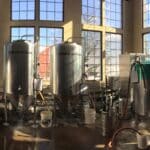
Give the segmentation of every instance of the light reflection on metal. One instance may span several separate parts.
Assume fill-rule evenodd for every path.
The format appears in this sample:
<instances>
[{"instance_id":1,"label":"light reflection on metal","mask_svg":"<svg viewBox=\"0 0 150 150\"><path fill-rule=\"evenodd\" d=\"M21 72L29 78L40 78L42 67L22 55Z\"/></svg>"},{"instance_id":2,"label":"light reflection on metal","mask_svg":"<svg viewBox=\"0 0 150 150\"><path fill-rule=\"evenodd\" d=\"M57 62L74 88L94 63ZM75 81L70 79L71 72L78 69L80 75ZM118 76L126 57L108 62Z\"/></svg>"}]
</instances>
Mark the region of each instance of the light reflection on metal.
<instances>
[{"instance_id":1,"label":"light reflection on metal","mask_svg":"<svg viewBox=\"0 0 150 150\"><path fill-rule=\"evenodd\" d=\"M99 144L95 145L95 147L96 149L103 148L106 146L103 144Z\"/></svg>"},{"instance_id":2,"label":"light reflection on metal","mask_svg":"<svg viewBox=\"0 0 150 150\"><path fill-rule=\"evenodd\" d=\"M52 56L51 61L52 68L51 73L52 71L51 78L52 76L53 93L57 95L68 96L73 95L77 95L80 90L79 84L80 84L82 78L83 62L83 52L81 46L75 43L64 42L66 43L59 44L54 47L51 56Z\"/></svg>"},{"instance_id":3,"label":"light reflection on metal","mask_svg":"<svg viewBox=\"0 0 150 150\"><path fill-rule=\"evenodd\" d=\"M35 137L29 134L19 131L16 129L15 128L12 139L16 141L25 142L51 142L51 140L50 139L42 138L38 136Z\"/></svg>"},{"instance_id":4,"label":"light reflection on metal","mask_svg":"<svg viewBox=\"0 0 150 150\"><path fill-rule=\"evenodd\" d=\"M18 107L19 95L23 95L24 102L24 106L30 105L29 104L33 95L33 88L34 68L34 44L33 44L30 42L23 40L16 40L18 41L14 41L11 43L7 43L6 48L4 52L5 52L4 64L5 68L5 75L4 75L6 79L5 80L4 87L5 85L5 92L10 99L14 107Z\"/></svg>"}]
</instances>

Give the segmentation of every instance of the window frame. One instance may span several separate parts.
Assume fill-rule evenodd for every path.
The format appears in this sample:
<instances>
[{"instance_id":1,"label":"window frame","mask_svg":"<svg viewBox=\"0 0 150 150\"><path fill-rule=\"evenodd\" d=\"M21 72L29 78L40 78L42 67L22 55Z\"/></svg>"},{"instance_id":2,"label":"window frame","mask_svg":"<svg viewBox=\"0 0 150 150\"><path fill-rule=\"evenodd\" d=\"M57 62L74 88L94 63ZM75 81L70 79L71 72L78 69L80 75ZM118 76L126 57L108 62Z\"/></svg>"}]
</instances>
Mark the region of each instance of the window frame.
<instances>
[{"instance_id":1,"label":"window frame","mask_svg":"<svg viewBox=\"0 0 150 150\"><path fill-rule=\"evenodd\" d=\"M106 7L105 10L105 19L103 19L105 22L105 26L108 27L119 29L123 29L124 27L124 19L123 12L124 6L124 2L125 1L121 0L121 14L120 12L121 16L121 20L120 18L121 24L120 28L111 26L108 26L106 23ZM105 2L105 8L106 6L106 0ZM115 19L115 21L116 21L116 20Z\"/></svg>"},{"instance_id":2,"label":"window frame","mask_svg":"<svg viewBox=\"0 0 150 150\"><path fill-rule=\"evenodd\" d=\"M100 11L100 15L99 13L100 17L99 15L100 19L99 17L100 21L100 23L99 24L93 23L95 24L91 23L86 23L88 22L84 23L83 22L83 18L82 20L83 16L83 7L82 0L81 1L81 24L85 24L98 26L102 26L102 25L104 21L102 18L103 18L102 15L102 1L104 0L100 0L100 9L99 7ZM94 10L99 8L91 7L95 9ZM86 6L86 9L88 9L88 6ZM88 4L88 0L87 0L87 2ZM85 15L88 16L88 14ZM95 15L94 17L96 17Z\"/></svg>"},{"instance_id":3,"label":"window frame","mask_svg":"<svg viewBox=\"0 0 150 150\"><path fill-rule=\"evenodd\" d=\"M141 14L142 18L142 28L145 29L150 28L150 23L148 27L144 27L144 0L142 0L142 16ZM150 10L149 13L150 15ZM149 2L149 4L150 4L150 3Z\"/></svg>"},{"instance_id":4,"label":"window frame","mask_svg":"<svg viewBox=\"0 0 150 150\"><path fill-rule=\"evenodd\" d=\"M94 80L88 79L85 80L90 81L102 81L103 79L103 60L102 53L103 55L102 44L103 39L102 32L103 31L91 30L87 29L83 29L81 30L82 40L84 40L84 38L82 34L82 32L85 32L83 31L88 32L96 32L100 33L100 56L96 56L98 57L99 57L100 61L100 76L98 80L97 79L96 80L94 76ZM85 59L84 61L84 73L86 73L85 70L85 66L86 68L85 63ZM84 47L82 43L83 49ZM95 56L91 56L94 57L95 57ZM94 65L96 64L91 64Z\"/></svg>"},{"instance_id":5,"label":"window frame","mask_svg":"<svg viewBox=\"0 0 150 150\"><path fill-rule=\"evenodd\" d=\"M64 42L64 27L59 26L61 27L52 26L46 26L40 25L42 26L38 26L38 35L40 39L40 28L52 28L56 29L54 28L58 29L62 29L62 42Z\"/></svg>"},{"instance_id":6,"label":"window frame","mask_svg":"<svg viewBox=\"0 0 150 150\"><path fill-rule=\"evenodd\" d=\"M34 41L32 42L35 42L36 38L36 27L34 26L10 26L10 37L9 41L12 42L12 28L33 28L34 29L34 33L33 38L34 36Z\"/></svg>"},{"instance_id":7,"label":"window frame","mask_svg":"<svg viewBox=\"0 0 150 150\"><path fill-rule=\"evenodd\" d=\"M64 42L64 27L60 27L50 26L38 26L38 30L39 42L39 46L40 44L40 30L41 28L45 28L52 29L50 28L57 29L61 29L62 31L62 42ZM44 81L49 82L50 85L50 82L47 78L46 76L45 79L43 78ZM50 78L50 80L51 80L51 79Z\"/></svg>"},{"instance_id":8,"label":"window frame","mask_svg":"<svg viewBox=\"0 0 150 150\"><path fill-rule=\"evenodd\" d=\"M145 54L145 49L144 49L144 35L146 35L146 34L150 34L150 31L144 33L142 33L142 48L143 48L142 53L144 53ZM149 52L150 53L150 52ZM150 55L150 54L149 55Z\"/></svg>"},{"instance_id":9,"label":"window frame","mask_svg":"<svg viewBox=\"0 0 150 150\"><path fill-rule=\"evenodd\" d=\"M10 0L10 20L13 21L35 21L36 19L36 6L37 2L38 1L34 0L34 19L19 19L21 18L17 19L13 19L13 12L12 8L13 0ZM19 1L18 0L18 2L19 2ZM27 10L27 12L28 12L28 11Z\"/></svg>"},{"instance_id":10,"label":"window frame","mask_svg":"<svg viewBox=\"0 0 150 150\"><path fill-rule=\"evenodd\" d=\"M65 0L63 0L62 5L63 5L62 8L62 20L45 20L40 18L40 12L41 14L40 5L41 0L39 0L39 1L38 5L39 3L38 8L38 20L40 21L53 22L64 22L65 18L64 12L65 10ZM55 13L57 11L54 11L54 15ZM55 3L55 2L54 1L54 3Z\"/></svg>"},{"instance_id":11,"label":"window frame","mask_svg":"<svg viewBox=\"0 0 150 150\"><path fill-rule=\"evenodd\" d=\"M123 54L123 34L121 33L106 32L106 34L114 34L114 35L120 35L121 36L121 54ZM107 63L106 63L106 54L105 54L105 72L107 67L106 66L107 66ZM111 76L109 75L109 77L118 77L119 75L117 76L117 75L113 76L111 75ZM106 36L105 36L105 45L106 45ZM119 71L119 74L120 74L120 71ZM106 52L105 52L106 53ZM116 65L116 64L115 64ZM106 73L107 73L107 72Z\"/></svg>"}]
</instances>

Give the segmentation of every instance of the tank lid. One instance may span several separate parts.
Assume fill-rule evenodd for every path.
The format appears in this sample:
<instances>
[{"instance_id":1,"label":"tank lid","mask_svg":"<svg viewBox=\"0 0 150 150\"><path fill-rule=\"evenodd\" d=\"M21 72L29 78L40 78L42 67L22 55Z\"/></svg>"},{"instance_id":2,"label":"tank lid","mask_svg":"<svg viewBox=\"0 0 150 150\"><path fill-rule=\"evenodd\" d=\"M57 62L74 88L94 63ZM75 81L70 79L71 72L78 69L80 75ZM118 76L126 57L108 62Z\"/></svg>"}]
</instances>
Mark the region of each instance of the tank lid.
<instances>
[{"instance_id":1,"label":"tank lid","mask_svg":"<svg viewBox=\"0 0 150 150\"><path fill-rule=\"evenodd\" d=\"M79 45L75 42L65 41L62 43L59 44L72 44Z\"/></svg>"},{"instance_id":2,"label":"tank lid","mask_svg":"<svg viewBox=\"0 0 150 150\"><path fill-rule=\"evenodd\" d=\"M69 44L74 42L67 41L64 41L64 44Z\"/></svg>"},{"instance_id":3,"label":"tank lid","mask_svg":"<svg viewBox=\"0 0 150 150\"><path fill-rule=\"evenodd\" d=\"M12 41L14 42L25 42L27 40L19 39L17 40Z\"/></svg>"}]
</instances>

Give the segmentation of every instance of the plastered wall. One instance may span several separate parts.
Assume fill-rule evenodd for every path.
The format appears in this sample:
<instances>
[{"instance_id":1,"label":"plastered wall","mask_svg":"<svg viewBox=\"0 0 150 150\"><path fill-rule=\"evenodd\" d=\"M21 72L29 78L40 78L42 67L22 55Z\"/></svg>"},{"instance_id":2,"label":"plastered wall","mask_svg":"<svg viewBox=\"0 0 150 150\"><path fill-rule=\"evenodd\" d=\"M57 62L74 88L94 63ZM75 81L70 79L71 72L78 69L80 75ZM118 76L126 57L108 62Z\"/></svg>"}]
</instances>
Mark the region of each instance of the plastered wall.
<instances>
[{"instance_id":1,"label":"plastered wall","mask_svg":"<svg viewBox=\"0 0 150 150\"><path fill-rule=\"evenodd\" d=\"M142 0L133 0L133 8L132 6L133 10L133 46L134 52L143 52L142 43L142 34L144 31L142 24L143 24L142 15L142 7L143 3L142 5Z\"/></svg>"}]
</instances>

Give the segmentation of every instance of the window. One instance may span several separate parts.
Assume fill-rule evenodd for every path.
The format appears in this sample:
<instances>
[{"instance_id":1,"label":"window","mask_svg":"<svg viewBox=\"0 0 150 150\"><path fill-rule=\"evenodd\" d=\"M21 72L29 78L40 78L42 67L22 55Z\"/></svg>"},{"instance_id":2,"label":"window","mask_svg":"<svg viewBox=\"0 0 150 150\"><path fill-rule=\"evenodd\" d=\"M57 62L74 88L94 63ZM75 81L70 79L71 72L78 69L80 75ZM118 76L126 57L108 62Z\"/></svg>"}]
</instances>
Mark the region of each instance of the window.
<instances>
[{"instance_id":1,"label":"window","mask_svg":"<svg viewBox=\"0 0 150 150\"><path fill-rule=\"evenodd\" d=\"M85 51L85 73L87 77L88 80L100 80L101 78L101 32L89 31L82 31L82 38L83 36L82 44Z\"/></svg>"},{"instance_id":2,"label":"window","mask_svg":"<svg viewBox=\"0 0 150 150\"><path fill-rule=\"evenodd\" d=\"M144 52L145 54L150 55L150 33L146 33L147 34L144 34L143 39L144 41L143 40Z\"/></svg>"},{"instance_id":3,"label":"window","mask_svg":"<svg viewBox=\"0 0 150 150\"><path fill-rule=\"evenodd\" d=\"M89 24L100 25L101 23L101 0L82 0L82 23L85 24Z\"/></svg>"},{"instance_id":4,"label":"window","mask_svg":"<svg viewBox=\"0 0 150 150\"><path fill-rule=\"evenodd\" d=\"M150 0L143 0L143 23L144 27L150 27Z\"/></svg>"},{"instance_id":5,"label":"window","mask_svg":"<svg viewBox=\"0 0 150 150\"><path fill-rule=\"evenodd\" d=\"M121 54L122 50L122 36L119 34L106 33L106 75L109 76L119 76L119 55Z\"/></svg>"},{"instance_id":6,"label":"window","mask_svg":"<svg viewBox=\"0 0 150 150\"><path fill-rule=\"evenodd\" d=\"M106 11L105 13L106 17L105 22L107 27L108 26L116 28L121 28L122 26L122 0L105 0L105 5Z\"/></svg>"},{"instance_id":7,"label":"window","mask_svg":"<svg viewBox=\"0 0 150 150\"><path fill-rule=\"evenodd\" d=\"M12 4L11 7L12 5L11 12L12 10L11 14L12 20L34 20L35 18L35 0L12 0Z\"/></svg>"},{"instance_id":8,"label":"window","mask_svg":"<svg viewBox=\"0 0 150 150\"><path fill-rule=\"evenodd\" d=\"M29 40L33 42L34 40L34 28L32 27L12 27L11 30L11 41L21 39Z\"/></svg>"},{"instance_id":9,"label":"window","mask_svg":"<svg viewBox=\"0 0 150 150\"><path fill-rule=\"evenodd\" d=\"M44 20L57 21L63 21L63 0L40 0L40 20Z\"/></svg>"},{"instance_id":10,"label":"window","mask_svg":"<svg viewBox=\"0 0 150 150\"><path fill-rule=\"evenodd\" d=\"M52 47L50 46L53 46L55 44L61 43L63 39L63 29L61 28L40 28L40 42L39 59L40 64L39 69L40 78L41 76L44 80L49 81L50 79L50 51Z\"/></svg>"}]
</instances>

